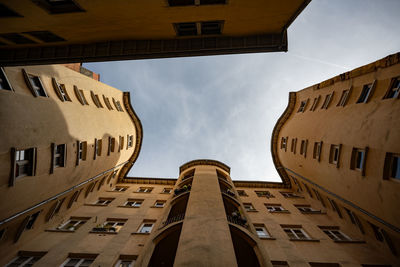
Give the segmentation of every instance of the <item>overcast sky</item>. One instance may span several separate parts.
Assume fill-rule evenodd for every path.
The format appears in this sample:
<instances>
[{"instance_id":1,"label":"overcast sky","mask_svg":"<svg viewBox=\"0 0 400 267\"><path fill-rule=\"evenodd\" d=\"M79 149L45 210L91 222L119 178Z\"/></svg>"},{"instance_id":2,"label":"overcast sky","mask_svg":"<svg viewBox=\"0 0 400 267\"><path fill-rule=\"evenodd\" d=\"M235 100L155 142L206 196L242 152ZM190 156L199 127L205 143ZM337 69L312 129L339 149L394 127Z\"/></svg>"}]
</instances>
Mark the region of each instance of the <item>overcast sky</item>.
<instances>
[{"instance_id":1,"label":"overcast sky","mask_svg":"<svg viewBox=\"0 0 400 267\"><path fill-rule=\"evenodd\" d=\"M399 16L400 0L313 0L289 28L288 34L289 52L248 54L164 59L108 62L84 64L87 68L101 74L101 81L123 91L130 91L132 104L142 123L144 135L142 148L137 161L128 176L155 177L177 177L179 173L179 166L191 160L204 158L218 160L231 167L231 177L235 180L281 181L272 162L270 150L270 139L273 128L277 120L287 106L288 92L299 90L344 72L400 51Z\"/></svg>"}]
</instances>

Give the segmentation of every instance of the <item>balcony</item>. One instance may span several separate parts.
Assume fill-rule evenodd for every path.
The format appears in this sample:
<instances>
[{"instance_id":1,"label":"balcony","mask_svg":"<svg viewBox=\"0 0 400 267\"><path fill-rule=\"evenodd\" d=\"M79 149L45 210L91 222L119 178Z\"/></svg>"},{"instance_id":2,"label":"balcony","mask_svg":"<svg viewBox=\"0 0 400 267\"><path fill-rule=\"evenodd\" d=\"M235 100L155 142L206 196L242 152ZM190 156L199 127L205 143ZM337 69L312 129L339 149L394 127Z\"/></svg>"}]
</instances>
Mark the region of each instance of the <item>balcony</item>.
<instances>
[{"instance_id":1,"label":"balcony","mask_svg":"<svg viewBox=\"0 0 400 267\"><path fill-rule=\"evenodd\" d=\"M245 228L247 228L248 227L247 222L247 220L239 215L235 216L237 215L227 215L227 218L228 222L241 226Z\"/></svg>"},{"instance_id":2,"label":"balcony","mask_svg":"<svg viewBox=\"0 0 400 267\"><path fill-rule=\"evenodd\" d=\"M175 215L173 216L168 218L167 220L162 223L162 227L160 228L162 228L172 223L174 223L180 221L184 219L185 215L184 213L180 213L182 214Z\"/></svg>"},{"instance_id":3,"label":"balcony","mask_svg":"<svg viewBox=\"0 0 400 267\"><path fill-rule=\"evenodd\" d=\"M184 185L183 187L175 189L174 192L174 197L178 196L186 192L190 192L191 188L191 184L187 185Z\"/></svg>"}]
</instances>

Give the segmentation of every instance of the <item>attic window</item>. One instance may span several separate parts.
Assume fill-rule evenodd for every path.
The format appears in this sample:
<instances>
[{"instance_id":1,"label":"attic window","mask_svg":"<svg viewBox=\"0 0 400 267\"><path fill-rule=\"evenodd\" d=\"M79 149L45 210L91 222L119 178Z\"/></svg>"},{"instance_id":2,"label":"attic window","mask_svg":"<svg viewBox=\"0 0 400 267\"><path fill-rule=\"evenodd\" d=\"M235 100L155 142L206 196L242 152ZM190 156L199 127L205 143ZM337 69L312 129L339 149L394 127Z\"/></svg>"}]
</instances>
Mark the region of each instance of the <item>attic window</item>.
<instances>
[{"instance_id":1,"label":"attic window","mask_svg":"<svg viewBox=\"0 0 400 267\"><path fill-rule=\"evenodd\" d=\"M176 23L175 22L174 27L178 36L186 36L207 35L212 35L221 34L222 32L223 21L207 21L203 22L194 22Z\"/></svg>"},{"instance_id":2,"label":"attic window","mask_svg":"<svg viewBox=\"0 0 400 267\"><path fill-rule=\"evenodd\" d=\"M0 34L0 38L1 37L7 40L16 44L31 44L36 43L36 42L18 33L2 33L4 34Z\"/></svg>"},{"instance_id":3,"label":"attic window","mask_svg":"<svg viewBox=\"0 0 400 267\"><path fill-rule=\"evenodd\" d=\"M201 22L201 33L202 35L206 35L221 34L222 28L222 21L211 21L207 22Z\"/></svg>"},{"instance_id":4,"label":"attic window","mask_svg":"<svg viewBox=\"0 0 400 267\"><path fill-rule=\"evenodd\" d=\"M0 16L1 18L10 17L22 17L21 15L14 11L9 8L3 4L0 3Z\"/></svg>"},{"instance_id":5,"label":"attic window","mask_svg":"<svg viewBox=\"0 0 400 267\"><path fill-rule=\"evenodd\" d=\"M196 22L188 22L186 23L176 23L175 26L176 31L178 36L193 36L197 35L197 29Z\"/></svg>"},{"instance_id":6,"label":"attic window","mask_svg":"<svg viewBox=\"0 0 400 267\"><path fill-rule=\"evenodd\" d=\"M51 14L60 14L65 13L80 12L84 12L85 10L80 7L74 0L32 0L32 3L33 2Z\"/></svg>"},{"instance_id":7,"label":"attic window","mask_svg":"<svg viewBox=\"0 0 400 267\"><path fill-rule=\"evenodd\" d=\"M28 34L44 42L58 42L65 41L65 39L49 31L33 31L31 32L25 32L23 33Z\"/></svg>"}]
</instances>

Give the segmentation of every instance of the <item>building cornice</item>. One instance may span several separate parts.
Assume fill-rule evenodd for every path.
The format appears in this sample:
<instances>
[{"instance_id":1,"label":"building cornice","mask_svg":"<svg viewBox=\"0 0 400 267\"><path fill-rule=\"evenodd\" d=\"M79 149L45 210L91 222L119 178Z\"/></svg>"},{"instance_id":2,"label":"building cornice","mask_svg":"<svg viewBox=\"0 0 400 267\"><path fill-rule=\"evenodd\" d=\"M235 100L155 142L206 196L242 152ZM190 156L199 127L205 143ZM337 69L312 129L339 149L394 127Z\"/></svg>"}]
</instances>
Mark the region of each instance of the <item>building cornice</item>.
<instances>
[{"instance_id":1,"label":"building cornice","mask_svg":"<svg viewBox=\"0 0 400 267\"><path fill-rule=\"evenodd\" d=\"M294 107L296 103L296 93L294 92L290 92L289 94L289 98L288 105L284 112L278 120L273 130L271 140L271 152L273 161L276 169L282 180L283 184L286 188L291 186L289 177L287 173L283 167L280 160L278 156L278 152L279 134L281 129L288 119L292 113L294 109Z\"/></svg>"},{"instance_id":2,"label":"building cornice","mask_svg":"<svg viewBox=\"0 0 400 267\"><path fill-rule=\"evenodd\" d=\"M186 163L181 166L180 167L180 173L181 173L185 170L191 167L199 165L211 165L220 168L230 174L230 167L223 163L215 160L205 159L199 159L197 160L193 160Z\"/></svg>"},{"instance_id":3,"label":"building cornice","mask_svg":"<svg viewBox=\"0 0 400 267\"><path fill-rule=\"evenodd\" d=\"M131 104L130 99L130 93L128 92L123 92L123 103L127 112L131 118L135 128L135 145L133 154L131 156L128 161L121 169L118 179L120 180L124 177L126 176L126 175L132 167L139 155L141 148L143 137L143 132L142 125L140 120L136 114Z\"/></svg>"}]
</instances>

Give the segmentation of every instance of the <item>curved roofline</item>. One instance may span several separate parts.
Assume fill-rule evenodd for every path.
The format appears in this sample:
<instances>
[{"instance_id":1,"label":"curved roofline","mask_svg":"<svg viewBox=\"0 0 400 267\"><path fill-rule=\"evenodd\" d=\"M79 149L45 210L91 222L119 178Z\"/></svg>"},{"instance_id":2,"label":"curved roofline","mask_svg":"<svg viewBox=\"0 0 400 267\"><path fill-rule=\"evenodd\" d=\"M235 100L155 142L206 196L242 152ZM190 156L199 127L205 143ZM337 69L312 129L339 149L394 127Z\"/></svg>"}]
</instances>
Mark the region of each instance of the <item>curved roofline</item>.
<instances>
[{"instance_id":1,"label":"curved roofline","mask_svg":"<svg viewBox=\"0 0 400 267\"><path fill-rule=\"evenodd\" d=\"M130 99L130 93L128 92L123 92L123 101L125 108L127 112L131 118L135 128L136 132L135 144L135 148L133 153L126 164L123 166L119 174L118 180L119 180L123 179L132 167L139 155L141 148L143 137L143 130L141 122L134 110L131 104Z\"/></svg>"},{"instance_id":2,"label":"curved roofline","mask_svg":"<svg viewBox=\"0 0 400 267\"><path fill-rule=\"evenodd\" d=\"M290 92L289 94L289 98L288 105L283 113L278 120L273 130L271 140L271 151L272 157L275 167L285 186L289 187L291 186L289 177L286 171L283 167L278 156L278 145L279 139L278 141L279 134L281 129L292 113L294 109L294 107L296 103L296 92Z\"/></svg>"},{"instance_id":3,"label":"curved roofline","mask_svg":"<svg viewBox=\"0 0 400 267\"><path fill-rule=\"evenodd\" d=\"M193 160L183 164L183 165L180 166L180 173L189 168L198 165L211 165L216 166L222 169L228 173L230 174L230 167L223 163L219 161L208 159L196 159L198 160Z\"/></svg>"}]
</instances>

